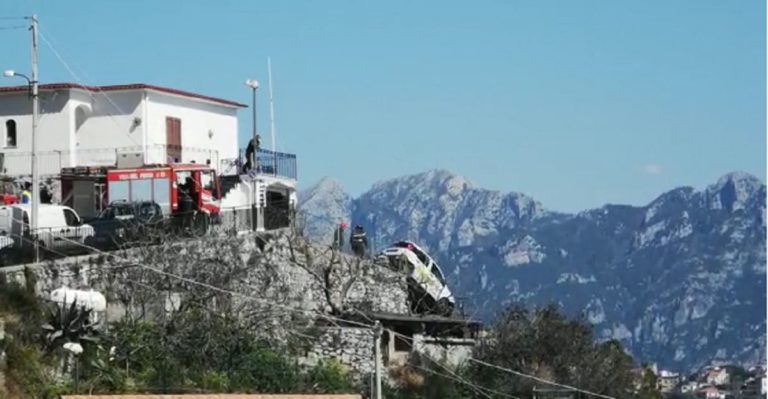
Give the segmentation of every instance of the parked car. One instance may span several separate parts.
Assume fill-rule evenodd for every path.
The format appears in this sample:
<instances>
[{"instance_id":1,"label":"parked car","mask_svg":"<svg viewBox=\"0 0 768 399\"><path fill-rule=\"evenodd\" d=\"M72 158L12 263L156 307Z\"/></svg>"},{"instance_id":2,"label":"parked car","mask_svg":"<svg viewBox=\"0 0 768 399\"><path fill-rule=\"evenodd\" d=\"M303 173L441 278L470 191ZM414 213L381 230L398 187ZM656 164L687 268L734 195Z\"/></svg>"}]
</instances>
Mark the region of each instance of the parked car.
<instances>
[{"instance_id":1,"label":"parked car","mask_svg":"<svg viewBox=\"0 0 768 399\"><path fill-rule=\"evenodd\" d=\"M389 267L399 271L404 272L408 275L409 291L411 298L412 310L418 313L434 313L448 317L452 314L455 304L455 300L446 283L444 275L437 264L424 250L414 243L409 241L401 241L392 245L377 256L379 260L387 263Z\"/></svg>"},{"instance_id":2,"label":"parked car","mask_svg":"<svg viewBox=\"0 0 768 399\"><path fill-rule=\"evenodd\" d=\"M117 201L112 203L96 218L88 221L93 227L95 232L93 236L87 239L86 245L101 249L113 249L130 243L152 238L152 233L157 231L165 225L161 207L157 203L150 201Z\"/></svg>"},{"instance_id":3,"label":"parked car","mask_svg":"<svg viewBox=\"0 0 768 399\"><path fill-rule=\"evenodd\" d=\"M40 204L38 211L38 217L37 230L31 231L31 204L17 204L9 206L10 210L11 226L10 237L14 240L15 246L27 254L36 241L41 248L40 253L42 257L52 257L87 252L83 245L86 239L94 234L93 227L84 223L77 213L70 207L60 205Z\"/></svg>"}]
</instances>

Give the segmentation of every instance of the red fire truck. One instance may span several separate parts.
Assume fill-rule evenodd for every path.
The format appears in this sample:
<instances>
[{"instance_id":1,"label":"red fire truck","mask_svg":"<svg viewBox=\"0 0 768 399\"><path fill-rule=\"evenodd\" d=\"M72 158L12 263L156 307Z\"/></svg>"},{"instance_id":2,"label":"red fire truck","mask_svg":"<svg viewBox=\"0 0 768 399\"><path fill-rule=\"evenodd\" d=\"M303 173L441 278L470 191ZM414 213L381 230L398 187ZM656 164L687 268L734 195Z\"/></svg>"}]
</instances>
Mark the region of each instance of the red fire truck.
<instances>
[{"instance_id":1,"label":"red fire truck","mask_svg":"<svg viewBox=\"0 0 768 399\"><path fill-rule=\"evenodd\" d=\"M98 216L102 210L115 201L125 201L129 202L150 201L157 203L166 217L178 217L193 220L196 225L207 227L212 220L216 220L220 212L220 183L215 171L206 165L196 164L173 164L130 168L79 167L63 169L61 174L62 186L62 202L74 209L85 218Z\"/></svg>"}]
</instances>

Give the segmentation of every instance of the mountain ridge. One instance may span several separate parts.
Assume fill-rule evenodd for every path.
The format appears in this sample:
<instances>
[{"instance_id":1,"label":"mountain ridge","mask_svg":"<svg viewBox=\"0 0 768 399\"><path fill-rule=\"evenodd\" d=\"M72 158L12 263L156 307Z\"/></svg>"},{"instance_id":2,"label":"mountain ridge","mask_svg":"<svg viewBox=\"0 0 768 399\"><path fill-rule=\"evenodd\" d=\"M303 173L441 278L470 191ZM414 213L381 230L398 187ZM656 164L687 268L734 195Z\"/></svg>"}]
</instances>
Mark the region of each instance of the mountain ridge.
<instances>
[{"instance_id":1,"label":"mountain ridge","mask_svg":"<svg viewBox=\"0 0 768 399\"><path fill-rule=\"evenodd\" d=\"M765 297L765 183L745 172L729 172L704 188L680 187L668 190L643 206L609 204L575 213L553 212L526 194L482 189L463 177L444 170L434 170L379 182L355 199L347 194L339 183L323 193L315 190L299 197L317 199L301 205L315 220L334 219L338 220L312 231L312 237L327 236L339 219L365 225L377 250L393 240L407 238L420 242L441 264L456 295L470 298L467 305L487 320L506 304L521 303L532 306L555 302L573 314L583 314L593 323L599 339L619 339L640 359L658 362L667 368L690 369L714 361L756 362L764 357Z\"/></svg>"}]
</instances>

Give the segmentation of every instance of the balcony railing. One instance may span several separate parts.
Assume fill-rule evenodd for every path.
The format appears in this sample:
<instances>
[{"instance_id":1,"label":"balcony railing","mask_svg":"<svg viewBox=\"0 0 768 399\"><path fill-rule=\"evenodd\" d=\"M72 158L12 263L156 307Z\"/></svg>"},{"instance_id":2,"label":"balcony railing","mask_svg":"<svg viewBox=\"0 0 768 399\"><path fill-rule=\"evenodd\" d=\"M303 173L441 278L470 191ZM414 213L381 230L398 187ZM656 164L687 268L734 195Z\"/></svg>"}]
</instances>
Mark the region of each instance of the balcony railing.
<instances>
[{"instance_id":1,"label":"balcony railing","mask_svg":"<svg viewBox=\"0 0 768 399\"><path fill-rule=\"evenodd\" d=\"M297 180L297 170L296 155L287 153L275 152L268 150L260 149L256 155L257 161L256 170L256 174L288 178ZM240 151L240 158L234 159L222 159L220 167L220 174L225 175L232 175L250 173L244 169L245 159L242 155L244 151Z\"/></svg>"},{"instance_id":2,"label":"balcony railing","mask_svg":"<svg viewBox=\"0 0 768 399\"><path fill-rule=\"evenodd\" d=\"M115 166L121 154L136 153L143 153L143 159L148 164L165 164L174 162L168 156L169 152L180 154L179 162L190 163L209 164L218 170L220 175L233 175L247 173L243 170L244 160L242 150L238 159L220 159L217 151L199 148L157 145L114 148L88 149L80 149L76 151L38 151L39 172L41 176L47 176L58 175L62 168L85 166ZM297 179L297 170L296 155L292 154L260 149L257 153L257 174L268 175L293 179ZM31 175L31 152L0 151L0 174L17 177Z\"/></svg>"},{"instance_id":3,"label":"balcony railing","mask_svg":"<svg viewBox=\"0 0 768 399\"><path fill-rule=\"evenodd\" d=\"M264 174L297 179L296 157L295 154L291 154L271 151L262 149L257 152L257 169L260 173Z\"/></svg>"},{"instance_id":4,"label":"balcony railing","mask_svg":"<svg viewBox=\"0 0 768 399\"><path fill-rule=\"evenodd\" d=\"M180 146L168 146L161 144L153 144L145 146L140 146L113 148L81 149L74 151L59 151L53 150L37 151L39 172L41 176L58 175L62 168L81 166L115 166L121 154L138 153L143 154L142 159L148 164L166 164L174 162L209 164L214 167L220 164L218 152L214 150ZM0 151L0 174L17 177L31 175L31 152ZM180 159L169 159L169 148L171 153L180 154Z\"/></svg>"}]
</instances>

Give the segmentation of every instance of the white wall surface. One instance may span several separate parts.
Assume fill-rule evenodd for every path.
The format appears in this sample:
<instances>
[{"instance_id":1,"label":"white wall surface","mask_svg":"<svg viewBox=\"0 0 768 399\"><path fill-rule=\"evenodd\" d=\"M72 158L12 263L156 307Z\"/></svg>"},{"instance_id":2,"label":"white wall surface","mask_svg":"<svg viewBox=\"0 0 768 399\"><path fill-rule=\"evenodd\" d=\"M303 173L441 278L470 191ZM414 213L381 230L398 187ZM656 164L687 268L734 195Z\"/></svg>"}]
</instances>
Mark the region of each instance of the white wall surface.
<instances>
[{"instance_id":1,"label":"white wall surface","mask_svg":"<svg viewBox=\"0 0 768 399\"><path fill-rule=\"evenodd\" d=\"M142 91L109 92L107 94L72 90L71 98L66 111L69 115L73 143L77 153L73 160L78 166L114 164L115 158L115 149L122 151L132 148L136 151L141 151L144 144L144 122L137 126L133 124L134 118L142 118ZM77 130L76 121L76 115L78 107L86 111L86 117L81 126Z\"/></svg>"},{"instance_id":2,"label":"white wall surface","mask_svg":"<svg viewBox=\"0 0 768 399\"><path fill-rule=\"evenodd\" d=\"M211 159L211 165L217 169L221 159L236 158L238 153L237 142L237 136L238 126L236 113L237 109L229 107L214 105L194 100L156 92L149 92L147 113L148 145L151 149L155 144L166 145L166 117L172 117L181 119L181 145L190 149L182 149L182 162L188 162L205 163L207 159ZM165 162L165 155L163 151L150 151L149 155L157 162Z\"/></svg>"},{"instance_id":3,"label":"white wall surface","mask_svg":"<svg viewBox=\"0 0 768 399\"><path fill-rule=\"evenodd\" d=\"M53 91L41 91L41 116L38 126L38 146L41 174L58 174L61 167L114 164L117 152L145 151L145 163L166 163L166 116L181 119L182 151L182 162L205 163L208 159L214 168L219 169L222 160L236 158L238 154L238 132L237 109L230 107L148 90L133 90L103 93L72 89L64 89ZM5 155L4 166L7 173L13 175L27 175L31 173L31 101L27 93L1 93L0 98L0 152ZM16 121L17 143L16 148L5 148L5 122L8 118ZM140 124L133 123L138 117Z\"/></svg>"},{"instance_id":4,"label":"white wall surface","mask_svg":"<svg viewBox=\"0 0 768 399\"><path fill-rule=\"evenodd\" d=\"M31 159L30 155L32 144L31 140L32 122L32 102L27 92L0 94L0 151L5 154L4 167L8 173L15 174L24 172L31 173ZM41 173L45 174L56 170L60 167L58 154L53 153L54 150L65 151L70 150L69 130L69 116L66 109L69 92L65 90L40 92L40 109L41 113L38 125L38 148L41 153L39 163ZM6 147L6 122L10 118L16 122L17 144L15 148Z\"/></svg>"}]
</instances>

